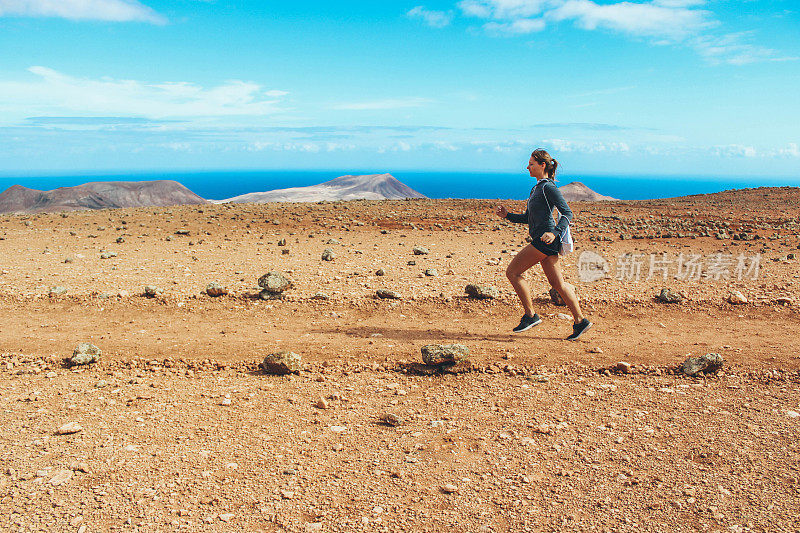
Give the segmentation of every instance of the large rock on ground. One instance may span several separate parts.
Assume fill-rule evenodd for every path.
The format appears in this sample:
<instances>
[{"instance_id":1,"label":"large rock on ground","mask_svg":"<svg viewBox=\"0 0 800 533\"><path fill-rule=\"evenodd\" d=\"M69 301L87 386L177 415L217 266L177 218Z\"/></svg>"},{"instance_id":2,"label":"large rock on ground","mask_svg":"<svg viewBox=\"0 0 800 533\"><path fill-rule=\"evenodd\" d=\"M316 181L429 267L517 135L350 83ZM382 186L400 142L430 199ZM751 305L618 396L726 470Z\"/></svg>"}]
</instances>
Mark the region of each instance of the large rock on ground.
<instances>
[{"instance_id":1,"label":"large rock on ground","mask_svg":"<svg viewBox=\"0 0 800 533\"><path fill-rule=\"evenodd\" d=\"M499 291L494 287L475 284L468 284L465 288L465 292L470 298L479 299L494 299L499 298Z\"/></svg>"},{"instance_id":2,"label":"large rock on ground","mask_svg":"<svg viewBox=\"0 0 800 533\"><path fill-rule=\"evenodd\" d=\"M96 346L90 343L80 343L75 349L72 356L69 360L70 365L84 365L98 362L101 355L101 350Z\"/></svg>"},{"instance_id":3,"label":"large rock on ground","mask_svg":"<svg viewBox=\"0 0 800 533\"><path fill-rule=\"evenodd\" d=\"M739 290L734 290L729 293L727 300L730 304L739 305L748 303L747 299Z\"/></svg>"},{"instance_id":4,"label":"large rock on ground","mask_svg":"<svg viewBox=\"0 0 800 533\"><path fill-rule=\"evenodd\" d=\"M445 345L437 344L424 345L421 349L423 362L428 365L434 366L451 365L467 360L469 354L469 350L466 346L459 344L449 344Z\"/></svg>"},{"instance_id":5,"label":"large rock on ground","mask_svg":"<svg viewBox=\"0 0 800 533\"><path fill-rule=\"evenodd\" d=\"M383 299L401 299L401 295L394 291L387 289L379 289L375 292L377 297Z\"/></svg>"},{"instance_id":6,"label":"large rock on ground","mask_svg":"<svg viewBox=\"0 0 800 533\"><path fill-rule=\"evenodd\" d=\"M293 287L293 282L287 277L281 273L276 271L270 271L259 278L258 283L259 286L266 291L273 294L280 294Z\"/></svg>"},{"instance_id":7,"label":"large rock on ground","mask_svg":"<svg viewBox=\"0 0 800 533\"><path fill-rule=\"evenodd\" d=\"M681 367L682 372L688 376L693 377L698 375L701 373L707 374L716 372L722 368L724 362L722 355L714 353L709 353L699 357L690 357L684 361Z\"/></svg>"},{"instance_id":8,"label":"large rock on ground","mask_svg":"<svg viewBox=\"0 0 800 533\"><path fill-rule=\"evenodd\" d=\"M209 296L213 297L217 297L229 294L228 293L227 289L223 286L215 282L213 282L208 284L206 288L206 292Z\"/></svg>"},{"instance_id":9,"label":"large rock on ground","mask_svg":"<svg viewBox=\"0 0 800 533\"><path fill-rule=\"evenodd\" d=\"M679 293L672 290L668 288L663 288L659 294L656 298L659 302L666 303L681 303L685 298Z\"/></svg>"},{"instance_id":10,"label":"large rock on ground","mask_svg":"<svg viewBox=\"0 0 800 533\"><path fill-rule=\"evenodd\" d=\"M302 369L302 360L301 356L293 352L287 351L283 351L266 356L260 366L262 370L268 373L273 374L283 375L291 373L299 373Z\"/></svg>"}]
</instances>

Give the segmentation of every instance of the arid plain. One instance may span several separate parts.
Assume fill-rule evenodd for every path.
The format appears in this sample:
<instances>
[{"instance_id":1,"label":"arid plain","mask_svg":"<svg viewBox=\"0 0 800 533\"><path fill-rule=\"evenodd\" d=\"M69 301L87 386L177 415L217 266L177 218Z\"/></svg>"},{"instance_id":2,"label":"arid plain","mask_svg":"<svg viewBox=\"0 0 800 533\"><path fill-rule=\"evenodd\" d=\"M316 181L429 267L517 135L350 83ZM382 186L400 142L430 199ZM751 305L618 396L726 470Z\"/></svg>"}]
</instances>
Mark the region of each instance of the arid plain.
<instances>
[{"instance_id":1,"label":"arid plain","mask_svg":"<svg viewBox=\"0 0 800 533\"><path fill-rule=\"evenodd\" d=\"M798 189L777 187L655 201L574 203L576 251L560 261L594 326L577 343L563 341L571 330L565 308L551 304L546 280L538 266L528 275L543 324L523 334L510 333L522 311L504 274L508 261L525 244L526 228L497 219L493 200L429 200L213 205L0 216L0 388L0 528L9 531L795 531L800 529L800 359L796 340L800 322L800 195ZM420 347L434 343L461 343L470 349L471 368L462 373L428 372L421 366ZM305 370L288 376L265 375L257 366L267 354L287 349L302 356ZM676 370L685 358L712 352L725 357L722 371L693 379ZM282 299L260 300L256 280L274 269L295 282ZM104 352L99 363L69 368L64 362L80 342L92 342ZM607 276L589 283L578 270L583 251L605 260ZM469 282L498 288L498 298L474 301L463 292ZM657 301L662 287L680 295L678 304ZM229 292L214 298L204 292L213 281ZM376 298L378 288L396 291L398 299ZM77 433L57 434L70 421L82 427ZM523 202L504 201L511 211L522 212ZM155 298L143 296L145 285L159 289ZM737 290L747 303L729 302ZM326 247L334 258L321 260Z\"/></svg>"}]
</instances>

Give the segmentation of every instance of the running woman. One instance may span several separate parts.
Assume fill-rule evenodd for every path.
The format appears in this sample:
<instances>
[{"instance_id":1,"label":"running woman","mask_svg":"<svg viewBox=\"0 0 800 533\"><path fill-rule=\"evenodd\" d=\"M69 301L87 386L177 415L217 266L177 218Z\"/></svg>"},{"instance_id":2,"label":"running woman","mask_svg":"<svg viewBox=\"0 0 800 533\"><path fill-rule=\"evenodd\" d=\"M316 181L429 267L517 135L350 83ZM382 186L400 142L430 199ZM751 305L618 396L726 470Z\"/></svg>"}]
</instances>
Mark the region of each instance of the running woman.
<instances>
[{"instance_id":1,"label":"running woman","mask_svg":"<svg viewBox=\"0 0 800 533\"><path fill-rule=\"evenodd\" d=\"M537 180L536 185L532 188L525 213L519 214L509 213L503 205L497 207L496 214L500 217L515 223L528 223L531 240L512 260L506 270L506 274L520 300L525 312L518 326L513 328L513 332L523 332L541 323L542 319L533 311L530 289L523 275L528 270L536 264L540 263L549 283L560 295L570 310L574 318L573 333L566 340L576 340L593 325L583 315L576 294L565 282L558 262L562 236L573 219L573 214L553 180L554 180L558 163L544 149L537 149L532 154L528 163L527 169L531 177ZM555 224L552 212L553 207L557 208L561 216L558 224Z\"/></svg>"}]
</instances>

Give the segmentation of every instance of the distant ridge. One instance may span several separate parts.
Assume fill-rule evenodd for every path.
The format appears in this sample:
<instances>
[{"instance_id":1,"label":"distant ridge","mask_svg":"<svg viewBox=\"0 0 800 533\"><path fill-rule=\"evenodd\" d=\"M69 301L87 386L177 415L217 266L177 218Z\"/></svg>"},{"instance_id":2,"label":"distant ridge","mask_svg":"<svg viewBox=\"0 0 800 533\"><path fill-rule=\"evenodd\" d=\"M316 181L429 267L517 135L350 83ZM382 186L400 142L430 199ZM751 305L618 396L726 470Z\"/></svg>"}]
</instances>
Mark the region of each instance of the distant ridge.
<instances>
[{"instance_id":1,"label":"distant ridge","mask_svg":"<svg viewBox=\"0 0 800 533\"><path fill-rule=\"evenodd\" d=\"M250 193L219 201L223 203L309 202L366 199L375 200L417 198L427 198L404 184L391 175L387 174L357 175L345 175L317 185Z\"/></svg>"},{"instance_id":2,"label":"distant ridge","mask_svg":"<svg viewBox=\"0 0 800 533\"><path fill-rule=\"evenodd\" d=\"M613 201L618 199L608 196L604 196L594 191L582 183L576 181L560 187L559 189L566 201Z\"/></svg>"},{"instance_id":3,"label":"distant ridge","mask_svg":"<svg viewBox=\"0 0 800 533\"><path fill-rule=\"evenodd\" d=\"M17 185L10 187L0 195L0 213L34 213L136 207L181 205L188 204L204 204L209 202L175 181L165 180L138 182L92 182L73 187L63 187L48 191L41 191Z\"/></svg>"}]
</instances>

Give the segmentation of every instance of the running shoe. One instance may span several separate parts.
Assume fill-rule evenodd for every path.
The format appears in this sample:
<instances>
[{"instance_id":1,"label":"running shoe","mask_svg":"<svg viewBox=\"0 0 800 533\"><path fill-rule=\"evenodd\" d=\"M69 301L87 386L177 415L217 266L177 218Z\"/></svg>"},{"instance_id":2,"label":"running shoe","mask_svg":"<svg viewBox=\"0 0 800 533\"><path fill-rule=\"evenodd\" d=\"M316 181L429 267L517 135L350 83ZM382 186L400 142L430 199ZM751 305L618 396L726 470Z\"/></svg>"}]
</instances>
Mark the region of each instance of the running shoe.
<instances>
[{"instance_id":1,"label":"running shoe","mask_svg":"<svg viewBox=\"0 0 800 533\"><path fill-rule=\"evenodd\" d=\"M593 325L588 319L584 318L581 322L573 325L573 333L566 339L572 341L576 340L586 331Z\"/></svg>"},{"instance_id":2,"label":"running shoe","mask_svg":"<svg viewBox=\"0 0 800 533\"><path fill-rule=\"evenodd\" d=\"M538 314L534 313L532 317L525 314L522 318L519 325L517 327L513 328L513 332L522 332L527 330L541 323L542 321Z\"/></svg>"}]
</instances>

